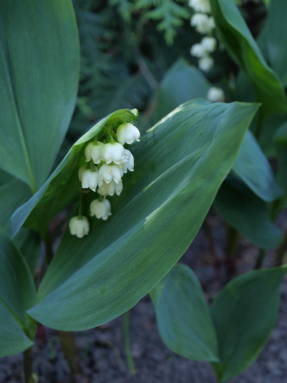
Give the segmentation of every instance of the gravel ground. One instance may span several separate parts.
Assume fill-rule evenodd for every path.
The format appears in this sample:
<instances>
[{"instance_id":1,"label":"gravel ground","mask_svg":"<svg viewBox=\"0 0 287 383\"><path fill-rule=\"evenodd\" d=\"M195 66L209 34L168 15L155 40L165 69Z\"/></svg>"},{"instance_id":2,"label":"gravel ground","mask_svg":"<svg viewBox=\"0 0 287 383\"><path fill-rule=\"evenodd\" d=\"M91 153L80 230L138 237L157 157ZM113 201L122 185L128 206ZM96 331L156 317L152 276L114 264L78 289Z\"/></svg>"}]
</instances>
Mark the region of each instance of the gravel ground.
<instances>
[{"instance_id":1,"label":"gravel ground","mask_svg":"<svg viewBox=\"0 0 287 383\"><path fill-rule=\"evenodd\" d=\"M79 383L216 383L212 368L206 363L194 362L176 355L167 349L160 339L155 322L155 318L152 305L148 298L144 298L132 311L131 315L132 331L132 351L137 371L134 376L128 372L122 348L122 341L121 320L117 319L99 328L77 334L77 342L82 373L78 380ZM278 326L274 330L270 340L257 361L245 372L229 383L283 383L287 381L287 280L282 287L282 298ZM39 377L39 383L69 383L69 369L62 353L57 334L51 330L45 330L34 347L34 369ZM209 251L201 233L183 260L194 267L202 281L207 287L208 296L214 295L214 290L219 289L220 270L215 273ZM21 356L0 359L0 383L21 383ZM240 253L245 253L245 261L239 258L239 269L246 267L246 263L254 262L254 249L242 243ZM222 240L222 232L217 232L215 239L217 244ZM218 257L223 256L218 248ZM201 263L205 267L200 267L199 258Z\"/></svg>"}]
</instances>

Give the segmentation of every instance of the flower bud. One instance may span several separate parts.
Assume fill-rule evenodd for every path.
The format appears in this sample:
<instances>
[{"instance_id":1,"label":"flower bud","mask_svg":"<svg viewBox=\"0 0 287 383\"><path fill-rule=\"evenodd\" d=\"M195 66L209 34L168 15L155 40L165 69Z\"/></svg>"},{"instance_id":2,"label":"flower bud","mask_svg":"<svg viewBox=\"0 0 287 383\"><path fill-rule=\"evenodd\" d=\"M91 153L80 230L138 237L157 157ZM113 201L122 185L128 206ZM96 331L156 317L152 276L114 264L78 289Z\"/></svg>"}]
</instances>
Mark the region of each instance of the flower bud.
<instances>
[{"instance_id":1,"label":"flower bud","mask_svg":"<svg viewBox=\"0 0 287 383\"><path fill-rule=\"evenodd\" d=\"M199 58L204 57L206 53L205 50L201 44L197 43L192 46L191 47L190 51L191 55Z\"/></svg>"},{"instance_id":2,"label":"flower bud","mask_svg":"<svg viewBox=\"0 0 287 383\"><path fill-rule=\"evenodd\" d=\"M81 182L82 188L86 189L90 189L95 192L97 188L98 184L98 171L94 170L87 169L83 167L79 169L79 178Z\"/></svg>"},{"instance_id":3,"label":"flower bud","mask_svg":"<svg viewBox=\"0 0 287 383\"><path fill-rule=\"evenodd\" d=\"M211 8L209 0L189 0L189 6L193 8L194 10L198 12L207 13L211 12Z\"/></svg>"},{"instance_id":4,"label":"flower bud","mask_svg":"<svg viewBox=\"0 0 287 383\"><path fill-rule=\"evenodd\" d=\"M111 205L109 201L110 200L105 199L101 200L97 199L95 200L93 200L90 205L90 214L91 216L95 216L98 219L107 220L108 218L111 214Z\"/></svg>"},{"instance_id":5,"label":"flower bud","mask_svg":"<svg viewBox=\"0 0 287 383\"><path fill-rule=\"evenodd\" d=\"M201 42L201 45L205 52L208 53L212 52L216 49L216 45L217 43L215 38L213 37L204 37Z\"/></svg>"},{"instance_id":6,"label":"flower bud","mask_svg":"<svg viewBox=\"0 0 287 383\"><path fill-rule=\"evenodd\" d=\"M124 123L120 125L117 130L117 137L118 141L122 144L132 144L136 141L139 141L140 137L140 132L137 127L130 123Z\"/></svg>"},{"instance_id":7,"label":"flower bud","mask_svg":"<svg viewBox=\"0 0 287 383\"><path fill-rule=\"evenodd\" d=\"M191 25L194 26L197 32L203 34L210 33L215 26L214 20L213 18L206 15L207 14L196 13L191 19Z\"/></svg>"},{"instance_id":8,"label":"flower bud","mask_svg":"<svg viewBox=\"0 0 287 383\"><path fill-rule=\"evenodd\" d=\"M103 160L108 164L112 163L113 162L117 164L121 163L123 157L124 151L124 146L119 143L106 143L108 144L104 144L102 152Z\"/></svg>"},{"instance_id":9,"label":"flower bud","mask_svg":"<svg viewBox=\"0 0 287 383\"><path fill-rule=\"evenodd\" d=\"M215 102L224 101L224 91L221 89L217 87L210 87L207 94L207 99L212 102Z\"/></svg>"},{"instance_id":10,"label":"flower bud","mask_svg":"<svg viewBox=\"0 0 287 383\"><path fill-rule=\"evenodd\" d=\"M121 181L121 178L123 174L123 172L122 168L118 165L107 165L105 164L100 167L99 172L99 186L100 186L104 183L108 184L113 181L117 184Z\"/></svg>"},{"instance_id":11,"label":"flower bud","mask_svg":"<svg viewBox=\"0 0 287 383\"><path fill-rule=\"evenodd\" d=\"M69 222L69 227L70 233L78 238L82 238L88 234L89 232L89 224L88 219L84 216L74 216L76 217L72 217Z\"/></svg>"},{"instance_id":12,"label":"flower bud","mask_svg":"<svg viewBox=\"0 0 287 383\"><path fill-rule=\"evenodd\" d=\"M204 57L200 59L198 64L200 69L203 71L207 72L208 71L213 67L214 61L212 58L207 56L208 57Z\"/></svg>"},{"instance_id":13,"label":"flower bud","mask_svg":"<svg viewBox=\"0 0 287 383\"><path fill-rule=\"evenodd\" d=\"M88 162L92 160L95 163L93 164L98 164L103 160L102 156L102 152L104 144L100 142L95 142L97 143L91 142L86 146L85 151L85 155L87 163Z\"/></svg>"},{"instance_id":14,"label":"flower bud","mask_svg":"<svg viewBox=\"0 0 287 383\"><path fill-rule=\"evenodd\" d=\"M115 194L119 196L121 193L123 189L123 184L121 180L119 183L114 183L116 182L112 181L109 183L103 183L98 189L98 193L102 196L111 196L115 195Z\"/></svg>"}]
</instances>

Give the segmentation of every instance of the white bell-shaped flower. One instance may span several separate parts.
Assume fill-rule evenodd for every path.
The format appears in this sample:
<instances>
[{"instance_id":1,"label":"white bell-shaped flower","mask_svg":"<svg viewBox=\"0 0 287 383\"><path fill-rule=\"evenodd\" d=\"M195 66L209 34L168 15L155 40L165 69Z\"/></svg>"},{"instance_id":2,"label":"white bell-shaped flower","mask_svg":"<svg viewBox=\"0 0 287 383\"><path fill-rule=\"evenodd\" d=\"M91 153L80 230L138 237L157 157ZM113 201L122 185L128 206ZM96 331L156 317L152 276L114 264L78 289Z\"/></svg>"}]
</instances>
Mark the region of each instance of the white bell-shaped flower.
<instances>
[{"instance_id":1,"label":"white bell-shaped flower","mask_svg":"<svg viewBox=\"0 0 287 383\"><path fill-rule=\"evenodd\" d=\"M69 222L69 227L70 233L78 238L82 238L88 234L89 232L89 223L88 219L84 216L74 216L76 217L72 217Z\"/></svg>"},{"instance_id":2,"label":"white bell-shaped flower","mask_svg":"<svg viewBox=\"0 0 287 383\"><path fill-rule=\"evenodd\" d=\"M201 70L206 72L210 70L213 67L214 61L211 57L207 56L200 59L198 65Z\"/></svg>"},{"instance_id":3,"label":"white bell-shaped flower","mask_svg":"<svg viewBox=\"0 0 287 383\"><path fill-rule=\"evenodd\" d=\"M206 14L196 13L191 19L191 25L195 28L197 32L202 34L206 34L211 32L215 26L214 20L213 18L206 15Z\"/></svg>"},{"instance_id":4,"label":"white bell-shaped flower","mask_svg":"<svg viewBox=\"0 0 287 383\"><path fill-rule=\"evenodd\" d=\"M210 87L207 94L207 99L212 102L217 102L224 101L224 92L221 88L215 87Z\"/></svg>"},{"instance_id":5,"label":"white bell-shaped flower","mask_svg":"<svg viewBox=\"0 0 287 383\"><path fill-rule=\"evenodd\" d=\"M114 183L116 182L112 181L109 183L103 183L98 189L98 193L102 196L111 196L115 195L115 194L119 196L121 193L123 189L123 184L121 180L119 183Z\"/></svg>"},{"instance_id":6,"label":"white bell-shaped flower","mask_svg":"<svg viewBox=\"0 0 287 383\"><path fill-rule=\"evenodd\" d=\"M102 153L104 145L103 143L99 142L91 142L86 146L85 151L85 157L87 162L91 161L91 159L94 163L95 164L99 164L103 159Z\"/></svg>"},{"instance_id":7,"label":"white bell-shaped flower","mask_svg":"<svg viewBox=\"0 0 287 383\"><path fill-rule=\"evenodd\" d=\"M109 165L105 164L100 167L99 172L99 186L100 186L104 183L108 184L113 181L117 184L120 182L123 175L123 171L120 165Z\"/></svg>"},{"instance_id":8,"label":"white bell-shaped flower","mask_svg":"<svg viewBox=\"0 0 287 383\"><path fill-rule=\"evenodd\" d=\"M112 163L113 162L117 164L121 163L123 158L124 150L124 148L122 144L118 143L106 143L108 144L104 144L102 152L103 160L108 164Z\"/></svg>"},{"instance_id":9,"label":"white bell-shaped flower","mask_svg":"<svg viewBox=\"0 0 287 383\"><path fill-rule=\"evenodd\" d=\"M86 189L90 189L95 192L97 188L98 184L98 179L99 179L97 170L91 170L83 167L79 169L79 178L81 182L82 188Z\"/></svg>"},{"instance_id":10,"label":"white bell-shaped flower","mask_svg":"<svg viewBox=\"0 0 287 383\"><path fill-rule=\"evenodd\" d=\"M200 45L201 45L204 51L209 53L213 52L216 48L217 43L215 38L207 36L203 38Z\"/></svg>"},{"instance_id":11,"label":"white bell-shaped flower","mask_svg":"<svg viewBox=\"0 0 287 383\"><path fill-rule=\"evenodd\" d=\"M195 44L191 47L190 51L191 55L199 58L204 57L206 55L206 51L204 47L203 48L202 44L198 43L196 44Z\"/></svg>"},{"instance_id":12,"label":"white bell-shaped flower","mask_svg":"<svg viewBox=\"0 0 287 383\"><path fill-rule=\"evenodd\" d=\"M134 158L132 154L129 150L125 149L124 152L124 158L120 166L124 174L128 172L126 171L134 171Z\"/></svg>"},{"instance_id":13,"label":"white bell-shaped flower","mask_svg":"<svg viewBox=\"0 0 287 383\"><path fill-rule=\"evenodd\" d=\"M139 141L140 139L140 132L138 128L132 124L130 123L124 123L120 125L117 130L117 138L120 143L124 145L125 144L132 144L136 141Z\"/></svg>"},{"instance_id":14,"label":"white bell-shaped flower","mask_svg":"<svg viewBox=\"0 0 287 383\"><path fill-rule=\"evenodd\" d=\"M207 13L211 12L211 8L209 0L189 0L189 6L193 8L194 10L198 12Z\"/></svg>"},{"instance_id":15,"label":"white bell-shaped flower","mask_svg":"<svg viewBox=\"0 0 287 383\"><path fill-rule=\"evenodd\" d=\"M95 216L98 219L107 220L108 218L111 214L111 206L110 201L106 199L101 200L99 199L95 199L97 200L93 200L90 205L90 214L91 216Z\"/></svg>"}]
</instances>

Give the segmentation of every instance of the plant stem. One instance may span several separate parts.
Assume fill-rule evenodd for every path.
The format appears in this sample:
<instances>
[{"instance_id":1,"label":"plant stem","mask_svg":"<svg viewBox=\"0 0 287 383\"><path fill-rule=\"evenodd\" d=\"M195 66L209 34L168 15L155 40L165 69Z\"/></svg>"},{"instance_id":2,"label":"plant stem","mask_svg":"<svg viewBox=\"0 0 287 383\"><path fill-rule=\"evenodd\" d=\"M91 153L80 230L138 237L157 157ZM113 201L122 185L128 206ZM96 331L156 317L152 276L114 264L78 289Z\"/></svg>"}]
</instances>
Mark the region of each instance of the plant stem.
<instances>
[{"instance_id":1,"label":"plant stem","mask_svg":"<svg viewBox=\"0 0 287 383\"><path fill-rule=\"evenodd\" d=\"M24 381L26 383L34 383L33 372L33 364L32 351L32 347L30 347L30 348L24 351L23 354L23 363Z\"/></svg>"},{"instance_id":2,"label":"plant stem","mask_svg":"<svg viewBox=\"0 0 287 383\"><path fill-rule=\"evenodd\" d=\"M78 363L77 352L74 335L70 332L60 331L58 331L59 337L60 339L63 352L66 359L70 368L72 376L71 377L71 382L76 382L76 378L79 374L80 372L80 368Z\"/></svg>"},{"instance_id":3,"label":"plant stem","mask_svg":"<svg viewBox=\"0 0 287 383\"><path fill-rule=\"evenodd\" d=\"M227 225L226 242L225 256L226 272L226 282L232 278L235 275L236 271L236 267L235 256L238 248L240 237L240 235L238 231L231 226Z\"/></svg>"},{"instance_id":4,"label":"plant stem","mask_svg":"<svg viewBox=\"0 0 287 383\"><path fill-rule=\"evenodd\" d=\"M136 371L132 354L131 347L130 326L130 312L126 312L122 317L122 329L123 333L124 349L128 368L131 374L135 374L137 372Z\"/></svg>"},{"instance_id":5,"label":"plant stem","mask_svg":"<svg viewBox=\"0 0 287 383\"><path fill-rule=\"evenodd\" d=\"M259 249L259 253L256 260L254 267L254 270L260 269L262 267L264 259L265 259L266 255L266 250L262 249Z\"/></svg>"},{"instance_id":6,"label":"plant stem","mask_svg":"<svg viewBox=\"0 0 287 383\"><path fill-rule=\"evenodd\" d=\"M282 243L277 250L275 256L275 266L279 266L283 264L284 260L284 257L286 253L287 249L287 234L286 232L284 239Z\"/></svg>"}]
</instances>

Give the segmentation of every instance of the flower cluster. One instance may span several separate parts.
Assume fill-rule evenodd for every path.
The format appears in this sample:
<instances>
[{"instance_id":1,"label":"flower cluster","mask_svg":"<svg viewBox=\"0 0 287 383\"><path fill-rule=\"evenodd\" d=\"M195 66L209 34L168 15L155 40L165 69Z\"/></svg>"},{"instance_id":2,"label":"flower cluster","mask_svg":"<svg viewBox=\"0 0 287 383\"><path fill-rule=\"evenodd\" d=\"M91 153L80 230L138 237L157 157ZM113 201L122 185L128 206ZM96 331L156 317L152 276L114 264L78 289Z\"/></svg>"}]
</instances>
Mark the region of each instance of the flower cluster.
<instances>
[{"instance_id":1,"label":"flower cluster","mask_svg":"<svg viewBox=\"0 0 287 383\"><path fill-rule=\"evenodd\" d=\"M109 138L103 142L101 141L92 141L87 144L84 151L85 159L85 165L80 168L78 174L82 189L86 189L98 194L97 198L90 203L89 212L91 217L95 217L102 220L107 220L111 213L111 206L110 201L106 198L109 196L120 195L123 189L122 177L126 172L134 170L134 158L131 152L123 146L132 144L140 139L140 133L137 127L130 123L123 123L117 127L116 131L110 132ZM81 238L88 234L89 230L89 219L81 214L78 216L72 217L69 222L70 233L76 237Z\"/></svg>"},{"instance_id":2,"label":"flower cluster","mask_svg":"<svg viewBox=\"0 0 287 383\"><path fill-rule=\"evenodd\" d=\"M213 67L214 61L211 55L215 50L217 45L217 41L214 37L210 36L212 33L215 27L214 19L210 16L211 8L209 0L190 0L189 5L194 9L195 13L191 19L191 25L195 28L197 32L204 35L209 35L202 38L201 43L194 44L191 48L190 53L199 59L198 66L203 71L208 71Z\"/></svg>"}]
</instances>

